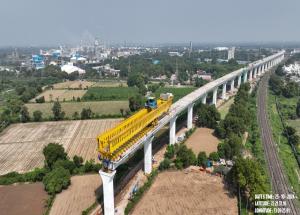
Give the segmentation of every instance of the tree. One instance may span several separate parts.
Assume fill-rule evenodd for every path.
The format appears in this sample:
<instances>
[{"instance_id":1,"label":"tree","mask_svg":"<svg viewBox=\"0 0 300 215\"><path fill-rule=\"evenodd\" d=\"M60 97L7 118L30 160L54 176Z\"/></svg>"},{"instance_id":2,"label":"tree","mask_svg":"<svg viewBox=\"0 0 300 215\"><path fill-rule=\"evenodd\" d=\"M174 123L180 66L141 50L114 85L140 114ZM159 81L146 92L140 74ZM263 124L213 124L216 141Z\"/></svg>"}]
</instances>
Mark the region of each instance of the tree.
<instances>
[{"instance_id":1,"label":"tree","mask_svg":"<svg viewBox=\"0 0 300 215\"><path fill-rule=\"evenodd\" d=\"M287 83L283 89L283 95L287 98L291 98L299 95L299 86L296 82L292 81L291 81Z\"/></svg>"},{"instance_id":2,"label":"tree","mask_svg":"<svg viewBox=\"0 0 300 215\"><path fill-rule=\"evenodd\" d=\"M79 119L79 113L76 111L75 111L72 116L74 120L75 119Z\"/></svg>"},{"instance_id":3,"label":"tree","mask_svg":"<svg viewBox=\"0 0 300 215\"><path fill-rule=\"evenodd\" d=\"M217 123L220 119L220 113L219 113L214 105L201 104L201 105L198 110L198 118L196 122L197 126L201 127L216 128L216 126L219 124Z\"/></svg>"},{"instance_id":4,"label":"tree","mask_svg":"<svg viewBox=\"0 0 300 215\"><path fill-rule=\"evenodd\" d=\"M199 152L197 160L198 161L198 165L203 167L206 168L208 159L207 158L206 152L202 151L200 152Z\"/></svg>"},{"instance_id":5,"label":"tree","mask_svg":"<svg viewBox=\"0 0 300 215\"><path fill-rule=\"evenodd\" d=\"M30 121L30 117L29 115L28 108L26 106L22 106L20 113L20 121L24 123Z\"/></svg>"},{"instance_id":6,"label":"tree","mask_svg":"<svg viewBox=\"0 0 300 215\"><path fill-rule=\"evenodd\" d=\"M62 145L55 143L49 143L45 148L44 146L43 152L45 159L45 166L51 170L54 164L57 160L66 160L67 156L64 149Z\"/></svg>"},{"instance_id":7,"label":"tree","mask_svg":"<svg viewBox=\"0 0 300 215\"><path fill-rule=\"evenodd\" d=\"M209 155L209 159L215 161L219 161L220 157L219 159L219 154L216 152L211 152Z\"/></svg>"},{"instance_id":8,"label":"tree","mask_svg":"<svg viewBox=\"0 0 300 215\"><path fill-rule=\"evenodd\" d=\"M227 159L231 159L232 155L232 153L230 145L226 142L221 142L223 143L219 143L217 148L218 150L218 154L220 158Z\"/></svg>"},{"instance_id":9,"label":"tree","mask_svg":"<svg viewBox=\"0 0 300 215\"><path fill-rule=\"evenodd\" d=\"M296 113L297 117L300 117L300 98L297 103L296 109Z\"/></svg>"},{"instance_id":10,"label":"tree","mask_svg":"<svg viewBox=\"0 0 300 215\"><path fill-rule=\"evenodd\" d=\"M255 194L267 193L266 178L266 177L262 168L261 164L256 161L257 160L238 158L229 173L227 179L231 184L232 181L234 185L242 190L242 192L251 194L250 195L250 200L254 201ZM244 196L248 196L247 194Z\"/></svg>"},{"instance_id":11,"label":"tree","mask_svg":"<svg viewBox=\"0 0 300 215\"><path fill-rule=\"evenodd\" d=\"M45 101L45 100L44 96L42 96L40 97L35 99L36 103L44 103Z\"/></svg>"},{"instance_id":12,"label":"tree","mask_svg":"<svg viewBox=\"0 0 300 215\"><path fill-rule=\"evenodd\" d=\"M141 108L143 104L143 100L141 95L139 94L134 97L130 97L129 100L129 107L130 111L134 112Z\"/></svg>"},{"instance_id":13,"label":"tree","mask_svg":"<svg viewBox=\"0 0 300 215\"><path fill-rule=\"evenodd\" d=\"M60 105L59 101L55 101L53 106L52 109L53 114L54 118L54 120L60 120L64 118L65 112L64 113L61 109L61 103Z\"/></svg>"},{"instance_id":14,"label":"tree","mask_svg":"<svg viewBox=\"0 0 300 215\"><path fill-rule=\"evenodd\" d=\"M60 159L56 161L53 166L53 169L60 167L64 167L62 168L69 170L70 174L71 172L71 175L76 167L75 163L74 162L67 159L63 160Z\"/></svg>"},{"instance_id":15,"label":"tree","mask_svg":"<svg viewBox=\"0 0 300 215\"><path fill-rule=\"evenodd\" d=\"M83 108L81 112L81 119L91 119L93 114L93 113L90 108Z\"/></svg>"},{"instance_id":16,"label":"tree","mask_svg":"<svg viewBox=\"0 0 300 215\"><path fill-rule=\"evenodd\" d=\"M209 82L201 78L196 77L198 78L195 79L195 87L201 87L207 83Z\"/></svg>"},{"instance_id":17,"label":"tree","mask_svg":"<svg viewBox=\"0 0 300 215\"><path fill-rule=\"evenodd\" d=\"M53 194L61 192L62 190L67 188L70 184L70 178L71 176L69 170L65 169L64 168L60 166L47 173L43 180L43 182L45 186L46 191L51 194Z\"/></svg>"},{"instance_id":18,"label":"tree","mask_svg":"<svg viewBox=\"0 0 300 215\"><path fill-rule=\"evenodd\" d=\"M286 126L284 133L284 134L288 139L288 137L293 135L297 132L296 131L293 127L289 126Z\"/></svg>"},{"instance_id":19,"label":"tree","mask_svg":"<svg viewBox=\"0 0 300 215\"><path fill-rule=\"evenodd\" d=\"M186 145L182 144L181 143L178 147L176 154L175 166L176 164L176 160L178 164L181 163L182 163L182 167L185 168L191 165L193 165L197 163L197 160L195 155L192 150L187 148Z\"/></svg>"},{"instance_id":20,"label":"tree","mask_svg":"<svg viewBox=\"0 0 300 215\"><path fill-rule=\"evenodd\" d=\"M33 112L33 117L34 121L38 122L42 121L42 112L38 110L37 110Z\"/></svg>"}]
</instances>

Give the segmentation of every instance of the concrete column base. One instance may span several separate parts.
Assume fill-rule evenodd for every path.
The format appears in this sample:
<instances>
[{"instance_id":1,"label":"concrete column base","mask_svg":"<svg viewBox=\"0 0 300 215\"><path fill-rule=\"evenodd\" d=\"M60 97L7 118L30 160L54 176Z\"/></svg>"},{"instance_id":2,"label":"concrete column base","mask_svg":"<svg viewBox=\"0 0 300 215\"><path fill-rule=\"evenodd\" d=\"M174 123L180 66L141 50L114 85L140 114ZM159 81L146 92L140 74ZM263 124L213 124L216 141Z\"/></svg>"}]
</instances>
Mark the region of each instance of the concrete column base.
<instances>
[{"instance_id":1,"label":"concrete column base","mask_svg":"<svg viewBox=\"0 0 300 215\"><path fill-rule=\"evenodd\" d=\"M101 170L100 169L99 173L101 177L103 185L103 189L104 205L104 215L113 215L115 214L114 203L114 186L113 181L116 171L110 172L105 172Z\"/></svg>"}]
</instances>

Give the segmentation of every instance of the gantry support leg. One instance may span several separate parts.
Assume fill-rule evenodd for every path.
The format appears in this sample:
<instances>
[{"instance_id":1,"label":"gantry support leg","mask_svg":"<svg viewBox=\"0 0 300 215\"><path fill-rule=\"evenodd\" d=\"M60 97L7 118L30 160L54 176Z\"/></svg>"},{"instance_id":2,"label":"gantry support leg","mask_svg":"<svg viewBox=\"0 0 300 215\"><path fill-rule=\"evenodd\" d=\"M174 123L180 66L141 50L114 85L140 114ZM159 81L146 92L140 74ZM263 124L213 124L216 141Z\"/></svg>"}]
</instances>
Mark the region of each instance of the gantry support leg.
<instances>
[{"instance_id":1,"label":"gantry support leg","mask_svg":"<svg viewBox=\"0 0 300 215\"><path fill-rule=\"evenodd\" d=\"M170 121L170 125L169 138L169 143L170 145L174 145L176 142L176 121L177 117L173 117Z\"/></svg>"},{"instance_id":2,"label":"gantry support leg","mask_svg":"<svg viewBox=\"0 0 300 215\"><path fill-rule=\"evenodd\" d=\"M116 171L110 172L105 172L101 170L100 169L99 173L101 177L103 186L104 207L104 215L114 215L114 186L113 181Z\"/></svg>"},{"instance_id":3,"label":"gantry support leg","mask_svg":"<svg viewBox=\"0 0 300 215\"><path fill-rule=\"evenodd\" d=\"M144 144L144 170L145 174L150 174L152 171L152 145L153 137L152 137L148 139L147 139L145 143Z\"/></svg>"},{"instance_id":4,"label":"gantry support leg","mask_svg":"<svg viewBox=\"0 0 300 215\"><path fill-rule=\"evenodd\" d=\"M188 108L187 124L187 129L192 129L193 125L192 123L193 121L193 108L194 104L193 103L189 105Z\"/></svg>"}]
</instances>

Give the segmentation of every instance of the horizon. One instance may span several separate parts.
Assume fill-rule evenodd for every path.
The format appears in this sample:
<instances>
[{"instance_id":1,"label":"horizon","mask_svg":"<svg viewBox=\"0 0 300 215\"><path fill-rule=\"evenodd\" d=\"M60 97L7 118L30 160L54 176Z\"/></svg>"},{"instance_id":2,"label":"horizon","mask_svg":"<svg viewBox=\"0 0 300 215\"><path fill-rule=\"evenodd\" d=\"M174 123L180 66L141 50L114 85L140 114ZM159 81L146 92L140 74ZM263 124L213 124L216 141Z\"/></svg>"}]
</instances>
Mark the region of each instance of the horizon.
<instances>
[{"instance_id":1,"label":"horizon","mask_svg":"<svg viewBox=\"0 0 300 215\"><path fill-rule=\"evenodd\" d=\"M60 44L78 44L82 40L91 40L97 38L107 44L123 44L125 40L127 44L142 44L187 43L191 41L195 43L210 43L219 44L228 43L232 44L241 43L286 43L300 43L300 30L296 28L299 17L297 10L300 6L300 1L292 0L288 2L276 2L269 0L262 1L256 0L249 2L243 2L236 0L221 2L214 0L209 2L192 0L184 2L178 0L161 2L156 0L150 2L134 0L122 2L91 1L83 2L67 0L63 1L54 0L50 2L42 2L35 0L30 0L22 2L15 0L3 0L0 11L0 22L2 30L0 37L0 47L17 46L56 46Z\"/></svg>"}]
</instances>

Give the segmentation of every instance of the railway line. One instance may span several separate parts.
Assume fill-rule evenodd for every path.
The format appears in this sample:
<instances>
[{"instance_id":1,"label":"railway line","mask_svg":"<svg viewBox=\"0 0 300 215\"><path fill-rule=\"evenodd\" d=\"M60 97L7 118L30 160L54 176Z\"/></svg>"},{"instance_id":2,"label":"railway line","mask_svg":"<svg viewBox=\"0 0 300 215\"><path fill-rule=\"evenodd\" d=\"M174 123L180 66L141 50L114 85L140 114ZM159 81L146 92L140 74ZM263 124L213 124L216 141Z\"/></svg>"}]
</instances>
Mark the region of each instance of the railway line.
<instances>
[{"instance_id":1,"label":"railway line","mask_svg":"<svg viewBox=\"0 0 300 215\"><path fill-rule=\"evenodd\" d=\"M283 170L283 166L279 157L275 142L274 142L270 125L268 117L267 108L267 99L268 81L270 76L270 72L269 72L263 76L259 84L258 91L258 114L257 114L260 130L264 151L268 169L269 175L271 179L273 194L292 194L293 192L290 187L287 179ZM286 208L290 208L290 213L295 215L300 214L300 212L296 202L298 200L290 199L286 199Z\"/></svg>"}]
</instances>

